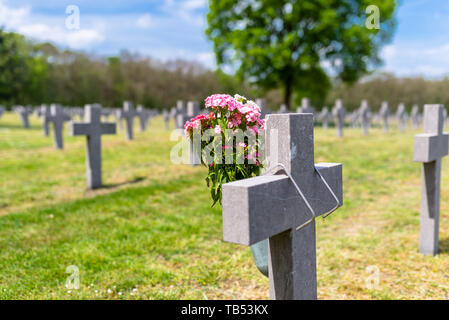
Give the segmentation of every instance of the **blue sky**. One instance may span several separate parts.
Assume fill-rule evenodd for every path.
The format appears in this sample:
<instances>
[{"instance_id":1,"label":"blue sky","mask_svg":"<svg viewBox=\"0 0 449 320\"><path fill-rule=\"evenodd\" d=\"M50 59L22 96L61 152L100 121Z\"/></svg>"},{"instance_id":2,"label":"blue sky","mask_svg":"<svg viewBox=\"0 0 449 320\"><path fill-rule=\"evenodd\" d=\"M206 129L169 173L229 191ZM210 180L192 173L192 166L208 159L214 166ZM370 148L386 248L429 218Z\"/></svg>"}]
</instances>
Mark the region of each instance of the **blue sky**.
<instances>
[{"instance_id":1,"label":"blue sky","mask_svg":"<svg viewBox=\"0 0 449 320\"><path fill-rule=\"evenodd\" d=\"M41 41L46 40L52 41L62 47L78 49L105 55L116 54L122 49L147 55L163 60L181 58L198 61L209 67L214 67L214 58L211 45L204 36L205 16L207 9L207 0L129 0L125 1L109 0L0 0L0 24L10 30L17 31ZM393 72L399 75L423 75L427 77L438 77L449 74L449 0L403 0L398 12L398 26L393 42L385 47L382 52L385 63L381 70ZM77 5L80 10L80 30L68 30L65 26L66 15L65 10L68 5Z\"/></svg>"}]
</instances>

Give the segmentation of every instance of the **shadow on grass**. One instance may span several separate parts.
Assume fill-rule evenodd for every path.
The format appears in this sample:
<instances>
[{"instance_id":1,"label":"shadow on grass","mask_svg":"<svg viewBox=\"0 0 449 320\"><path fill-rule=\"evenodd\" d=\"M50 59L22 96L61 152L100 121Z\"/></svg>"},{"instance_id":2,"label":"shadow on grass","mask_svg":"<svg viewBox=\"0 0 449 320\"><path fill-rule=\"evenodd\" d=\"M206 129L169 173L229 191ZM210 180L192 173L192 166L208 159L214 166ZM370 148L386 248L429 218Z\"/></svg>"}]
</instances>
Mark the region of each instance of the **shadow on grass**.
<instances>
[{"instance_id":1,"label":"shadow on grass","mask_svg":"<svg viewBox=\"0 0 449 320\"><path fill-rule=\"evenodd\" d=\"M439 249L438 254L442 254L447 255L449 254L449 238L445 238L447 239L440 239L439 242Z\"/></svg>"},{"instance_id":2,"label":"shadow on grass","mask_svg":"<svg viewBox=\"0 0 449 320\"><path fill-rule=\"evenodd\" d=\"M100 188L98 189L111 189L119 187L125 185L130 185L138 183L146 179L146 177L144 177L140 176L142 177L137 177L132 180L119 183L111 184L105 184Z\"/></svg>"},{"instance_id":3,"label":"shadow on grass","mask_svg":"<svg viewBox=\"0 0 449 320\"><path fill-rule=\"evenodd\" d=\"M25 128L22 124L18 124L2 123L0 119L0 129L8 129L15 130L19 129L29 131L35 131L42 130L42 128L40 125L34 124L30 124L30 126L29 128Z\"/></svg>"}]
</instances>

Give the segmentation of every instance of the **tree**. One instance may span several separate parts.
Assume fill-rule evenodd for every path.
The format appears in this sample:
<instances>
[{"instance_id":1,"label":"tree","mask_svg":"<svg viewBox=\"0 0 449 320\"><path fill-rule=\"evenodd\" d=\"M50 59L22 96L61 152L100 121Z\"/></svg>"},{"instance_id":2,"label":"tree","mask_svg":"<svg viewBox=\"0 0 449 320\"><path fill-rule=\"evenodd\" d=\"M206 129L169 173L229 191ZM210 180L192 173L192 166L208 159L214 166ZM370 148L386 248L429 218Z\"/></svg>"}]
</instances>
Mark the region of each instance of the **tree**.
<instances>
[{"instance_id":1,"label":"tree","mask_svg":"<svg viewBox=\"0 0 449 320\"><path fill-rule=\"evenodd\" d=\"M292 93L308 93L323 99L330 88L329 72L334 73L337 78L345 82L353 83L371 68L380 64L379 52L382 46L391 39L395 24L394 14L396 6L396 0L312 0L308 1L296 0L209 0L208 25L206 34L213 43L218 65L233 68L239 77L267 89L283 87L284 101L289 107ZM366 20L374 18L365 11L369 5L375 5L379 8L381 29L369 29L365 24Z\"/></svg>"},{"instance_id":2,"label":"tree","mask_svg":"<svg viewBox=\"0 0 449 320\"><path fill-rule=\"evenodd\" d=\"M42 99L43 81L47 75L47 66L46 62L38 53L35 49L32 43L28 42L22 35L15 33L9 33L0 29L0 103L10 105L17 103L27 104L33 100L38 100Z\"/></svg>"}]
</instances>

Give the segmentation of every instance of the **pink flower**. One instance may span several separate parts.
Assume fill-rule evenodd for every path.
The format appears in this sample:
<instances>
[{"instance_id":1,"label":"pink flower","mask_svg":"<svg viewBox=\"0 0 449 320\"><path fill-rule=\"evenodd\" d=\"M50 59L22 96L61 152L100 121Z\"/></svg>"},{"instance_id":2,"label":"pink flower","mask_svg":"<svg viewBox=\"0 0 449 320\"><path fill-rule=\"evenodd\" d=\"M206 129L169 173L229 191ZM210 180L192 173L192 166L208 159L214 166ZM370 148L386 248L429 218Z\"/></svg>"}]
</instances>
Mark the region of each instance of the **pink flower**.
<instances>
[{"instance_id":1,"label":"pink flower","mask_svg":"<svg viewBox=\"0 0 449 320\"><path fill-rule=\"evenodd\" d=\"M214 129L214 132L217 134L221 134L222 130L220 126L221 125L216 125Z\"/></svg>"},{"instance_id":2,"label":"pink flower","mask_svg":"<svg viewBox=\"0 0 449 320\"><path fill-rule=\"evenodd\" d=\"M242 148L246 147L246 144L242 142L238 143L239 148L240 147L244 147Z\"/></svg>"}]
</instances>

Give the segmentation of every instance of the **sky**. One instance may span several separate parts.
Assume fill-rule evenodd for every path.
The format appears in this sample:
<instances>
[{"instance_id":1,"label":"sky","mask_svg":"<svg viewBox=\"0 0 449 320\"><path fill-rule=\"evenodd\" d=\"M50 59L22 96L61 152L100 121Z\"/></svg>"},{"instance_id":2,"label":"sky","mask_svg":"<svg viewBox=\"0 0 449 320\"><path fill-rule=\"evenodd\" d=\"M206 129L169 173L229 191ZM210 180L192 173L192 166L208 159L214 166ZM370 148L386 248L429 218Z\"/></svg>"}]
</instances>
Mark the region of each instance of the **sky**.
<instances>
[{"instance_id":1,"label":"sky","mask_svg":"<svg viewBox=\"0 0 449 320\"><path fill-rule=\"evenodd\" d=\"M163 61L178 58L197 61L211 68L215 67L214 57L211 44L203 33L206 25L207 0L40 0L0 0L0 25L11 31L15 31L40 41L51 41L61 47L82 50L102 55L116 55L123 49L156 58ZM395 73L400 76L413 76L420 75L430 78L437 78L449 74L449 0L403 0L397 11L398 24L393 41L383 48L381 55L385 63L381 70ZM80 30L67 29L66 21L71 15L66 13L67 6L76 5L80 12Z\"/></svg>"}]
</instances>

